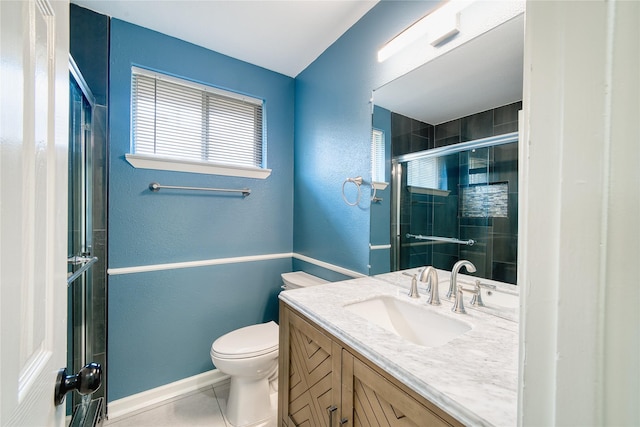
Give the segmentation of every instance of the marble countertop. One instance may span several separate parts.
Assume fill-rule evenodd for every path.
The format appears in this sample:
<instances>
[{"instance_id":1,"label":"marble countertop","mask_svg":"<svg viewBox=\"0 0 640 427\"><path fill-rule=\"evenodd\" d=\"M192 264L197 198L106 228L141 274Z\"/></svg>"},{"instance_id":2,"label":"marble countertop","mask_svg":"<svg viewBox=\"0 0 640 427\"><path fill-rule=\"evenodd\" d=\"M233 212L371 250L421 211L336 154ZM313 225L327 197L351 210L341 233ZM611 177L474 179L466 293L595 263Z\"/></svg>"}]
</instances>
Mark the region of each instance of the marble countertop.
<instances>
[{"instance_id":1,"label":"marble countertop","mask_svg":"<svg viewBox=\"0 0 640 427\"><path fill-rule=\"evenodd\" d=\"M412 278L397 272L332 283L301 289L288 290L280 293L280 299L299 311L416 392L442 408L465 425L482 426L516 426L517 420L518 325L516 318L499 317L478 309L467 309L467 314L456 314L451 311L452 303L446 299L448 273L438 269L442 306L426 306L426 292L422 291L420 299L413 299L406 296ZM384 329L343 308L347 304L370 299L377 296L392 296L468 323L472 329L441 346L429 348L412 343L395 334Z\"/></svg>"}]
</instances>

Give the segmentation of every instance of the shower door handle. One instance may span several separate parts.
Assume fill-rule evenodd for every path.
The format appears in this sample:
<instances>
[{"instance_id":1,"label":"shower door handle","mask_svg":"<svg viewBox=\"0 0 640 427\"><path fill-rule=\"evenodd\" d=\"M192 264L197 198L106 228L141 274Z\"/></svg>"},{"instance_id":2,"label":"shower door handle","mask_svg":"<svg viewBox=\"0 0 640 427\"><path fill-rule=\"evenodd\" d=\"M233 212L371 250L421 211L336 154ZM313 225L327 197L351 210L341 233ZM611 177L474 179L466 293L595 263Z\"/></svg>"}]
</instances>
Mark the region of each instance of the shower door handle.
<instances>
[{"instance_id":1,"label":"shower door handle","mask_svg":"<svg viewBox=\"0 0 640 427\"><path fill-rule=\"evenodd\" d=\"M66 261L70 264L75 265L84 264L79 269L72 274L70 272L67 280L67 285L69 285L82 274L91 267L94 263L98 261L98 257L73 256L75 257L71 257Z\"/></svg>"},{"instance_id":2,"label":"shower door handle","mask_svg":"<svg viewBox=\"0 0 640 427\"><path fill-rule=\"evenodd\" d=\"M66 262L71 265L78 265L87 263L92 261L95 259L97 262L97 257L91 257L90 254L84 254L80 256L77 256L79 255L69 257Z\"/></svg>"},{"instance_id":3,"label":"shower door handle","mask_svg":"<svg viewBox=\"0 0 640 427\"><path fill-rule=\"evenodd\" d=\"M56 406L62 404L67 393L76 389L80 395L85 395L90 394L96 391L101 386L102 378L102 369L100 364L93 362L84 366L77 374L68 376L66 367L59 370L56 380L55 388L54 401Z\"/></svg>"}]
</instances>

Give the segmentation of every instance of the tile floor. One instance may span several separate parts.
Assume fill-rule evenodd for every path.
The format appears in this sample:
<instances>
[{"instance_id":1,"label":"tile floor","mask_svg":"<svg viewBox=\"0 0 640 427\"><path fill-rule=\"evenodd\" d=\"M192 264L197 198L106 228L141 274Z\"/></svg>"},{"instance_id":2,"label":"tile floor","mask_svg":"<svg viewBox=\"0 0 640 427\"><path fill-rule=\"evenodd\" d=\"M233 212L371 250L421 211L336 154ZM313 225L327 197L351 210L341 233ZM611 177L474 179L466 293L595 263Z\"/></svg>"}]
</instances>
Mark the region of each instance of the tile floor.
<instances>
[{"instance_id":1,"label":"tile floor","mask_svg":"<svg viewBox=\"0 0 640 427\"><path fill-rule=\"evenodd\" d=\"M104 427L139 427L164 426L179 427L186 426L233 427L225 418L224 413L229 391L229 382L214 387L210 387L185 395L177 397L129 415L115 419L106 420L103 424ZM276 427L277 393L273 393L271 397L273 416L268 422L259 424L255 427Z\"/></svg>"}]
</instances>

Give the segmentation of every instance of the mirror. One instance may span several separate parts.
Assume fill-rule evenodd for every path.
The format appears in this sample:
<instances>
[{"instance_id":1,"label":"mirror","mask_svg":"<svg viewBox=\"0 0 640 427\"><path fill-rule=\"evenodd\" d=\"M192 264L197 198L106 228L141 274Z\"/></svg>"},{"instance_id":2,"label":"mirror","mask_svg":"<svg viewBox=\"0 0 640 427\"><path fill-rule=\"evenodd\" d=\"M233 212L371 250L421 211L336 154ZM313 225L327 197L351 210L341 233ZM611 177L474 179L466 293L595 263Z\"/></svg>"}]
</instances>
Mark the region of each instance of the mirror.
<instances>
[{"instance_id":1,"label":"mirror","mask_svg":"<svg viewBox=\"0 0 640 427\"><path fill-rule=\"evenodd\" d=\"M477 268L475 276L515 284L517 275L518 157L518 112L521 108L524 18L522 14L432 60L399 78L374 90L373 129L382 130L386 136L389 170L389 192L371 208L371 274L429 265L449 271L458 259L469 259ZM385 261L384 247L387 241L389 250Z\"/></svg>"}]
</instances>

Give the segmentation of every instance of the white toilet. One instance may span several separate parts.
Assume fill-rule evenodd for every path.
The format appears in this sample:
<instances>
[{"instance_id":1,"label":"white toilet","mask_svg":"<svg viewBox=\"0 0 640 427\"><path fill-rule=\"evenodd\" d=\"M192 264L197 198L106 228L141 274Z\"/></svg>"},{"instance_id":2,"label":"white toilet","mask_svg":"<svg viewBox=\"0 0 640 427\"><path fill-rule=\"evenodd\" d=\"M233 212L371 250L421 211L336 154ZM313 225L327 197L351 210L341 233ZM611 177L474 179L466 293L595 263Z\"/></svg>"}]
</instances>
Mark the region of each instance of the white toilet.
<instances>
[{"instance_id":1,"label":"white toilet","mask_svg":"<svg viewBox=\"0 0 640 427\"><path fill-rule=\"evenodd\" d=\"M294 271L296 272L282 273L281 276L284 284L281 289L286 290L305 287L309 286L313 286L321 284L328 283L327 281L316 276L306 273L302 271Z\"/></svg>"},{"instance_id":2,"label":"white toilet","mask_svg":"<svg viewBox=\"0 0 640 427\"><path fill-rule=\"evenodd\" d=\"M210 353L212 361L216 368L223 373L230 375L231 379L229 395L227 402L225 414L229 422L236 427L252 426L268 420L275 415L270 398L271 384L277 380L279 329L275 322L270 322L244 327L230 332L220 337L213 342ZM283 289L290 289L316 285L327 282L315 276L302 272L282 273L283 283Z\"/></svg>"}]
</instances>

